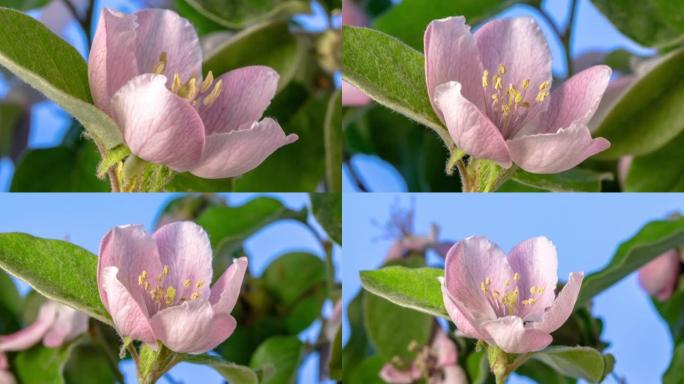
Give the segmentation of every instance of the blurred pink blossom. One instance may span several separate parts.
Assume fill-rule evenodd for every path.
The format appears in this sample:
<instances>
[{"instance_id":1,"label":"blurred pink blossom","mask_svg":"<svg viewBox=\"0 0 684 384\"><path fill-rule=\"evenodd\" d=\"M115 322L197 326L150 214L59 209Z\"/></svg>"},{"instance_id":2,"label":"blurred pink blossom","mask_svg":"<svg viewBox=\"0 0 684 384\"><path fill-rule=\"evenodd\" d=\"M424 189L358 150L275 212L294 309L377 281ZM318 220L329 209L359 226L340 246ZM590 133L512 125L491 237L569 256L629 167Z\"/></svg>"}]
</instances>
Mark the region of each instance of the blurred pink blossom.
<instances>
[{"instance_id":1,"label":"blurred pink blossom","mask_svg":"<svg viewBox=\"0 0 684 384\"><path fill-rule=\"evenodd\" d=\"M638 278L641 285L650 295L661 301L665 301L671 296L675 289L679 280L681 260L679 251L673 249L663 254L652 260L640 269L638 274Z\"/></svg>"},{"instance_id":2,"label":"blurred pink blossom","mask_svg":"<svg viewBox=\"0 0 684 384\"><path fill-rule=\"evenodd\" d=\"M451 319L463 335L485 341L508 353L523 353L542 350L552 342L551 333L562 326L573 311L583 278L583 273L570 273L568 282L556 297L555 291L557 283L557 257L554 245L545 237L531 238L519 244L507 255L495 244L483 237L469 237L453 246L447 255L442 288L444 303Z\"/></svg>"}]
</instances>

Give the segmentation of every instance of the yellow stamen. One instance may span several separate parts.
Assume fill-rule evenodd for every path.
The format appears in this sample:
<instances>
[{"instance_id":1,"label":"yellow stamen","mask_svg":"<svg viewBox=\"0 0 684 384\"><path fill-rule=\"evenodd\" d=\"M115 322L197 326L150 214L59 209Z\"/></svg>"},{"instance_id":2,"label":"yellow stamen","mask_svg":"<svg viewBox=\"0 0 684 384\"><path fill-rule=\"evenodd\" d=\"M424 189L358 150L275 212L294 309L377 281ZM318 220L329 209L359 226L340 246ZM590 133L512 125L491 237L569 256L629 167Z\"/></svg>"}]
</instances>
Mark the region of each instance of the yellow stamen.
<instances>
[{"instance_id":1,"label":"yellow stamen","mask_svg":"<svg viewBox=\"0 0 684 384\"><path fill-rule=\"evenodd\" d=\"M182 85L181 79L179 73L175 73L173 79L171 91L174 93L177 93L180 89Z\"/></svg>"},{"instance_id":2,"label":"yellow stamen","mask_svg":"<svg viewBox=\"0 0 684 384\"><path fill-rule=\"evenodd\" d=\"M189 279L185 279L183 283L183 286L186 288L190 287L191 283L191 280Z\"/></svg>"},{"instance_id":3,"label":"yellow stamen","mask_svg":"<svg viewBox=\"0 0 684 384\"><path fill-rule=\"evenodd\" d=\"M520 274L516 272L515 274L514 272L513 279L515 281L519 281L520 279Z\"/></svg>"},{"instance_id":4,"label":"yellow stamen","mask_svg":"<svg viewBox=\"0 0 684 384\"><path fill-rule=\"evenodd\" d=\"M194 76L187 82L186 87L187 91L185 95L180 96L184 97L189 100L194 100L197 96L199 92L198 93L199 90L197 86L197 80Z\"/></svg>"},{"instance_id":5,"label":"yellow stamen","mask_svg":"<svg viewBox=\"0 0 684 384\"><path fill-rule=\"evenodd\" d=\"M502 75L505 74L506 70L505 66L503 64L499 64L498 69L498 73Z\"/></svg>"},{"instance_id":6,"label":"yellow stamen","mask_svg":"<svg viewBox=\"0 0 684 384\"><path fill-rule=\"evenodd\" d=\"M143 270L141 274L138 277L138 281L139 285L143 285L146 281L147 275L147 271L145 270Z\"/></svg>"},{"instance_id":7,"label":"yellow stamen","mask_svg":"<svg viewBox=\"0 0 684 384\"><path fill-rule=\"evenodd\" d=\"M485 69L483 72L482 79L482 85L485 90L489 85L489 81L488 77L489 75L489 71Z\"/></svg>"},{"instance_id":8,"label":"yellow stamen","mask_svg":"<svg viewBox=\"0 0 684 384\"><path fill-rule=\"evenodd\" d=\"M204 283L205 282L201 280L196 283L196 288L199 289L203 287Z\"/></svg>"},{"instance_id":9,"label":"yellow stamen","mask_svg":"<svg viewBox=\"0 0 684 384\"><path fill-rule=\"evenodd\" d=\"M495 75L494 78L494 88L497 90L501 90L502 88L502 80L501 76L497 75Z\"/></svg>"},{"instance_id":10,"label":"yellow stamen","mask_svg":"<svg viewBox=\"0 0 684 384\"><path fill-rule=\"evenodd\" d=\"M171 305L174 301L176 294L176 289L172 287L168 287L166 291L165 299L165 303L168 305Z\"/></svg>"},{"instance_id":11,"label":"yellow stamen","mask_svg":"<svg viewBox=\"0 0 684 384\"><path fill-rule=\"evenodd\" d=\"M200 296L198 292L193 292L191 296L191 300L195 300L199 298L199 296Z\"/></svg>"},{"instance_id":12,"label":"yellow stamen","mask_svg":"<svg viewBox=\"0 0 684 384\"><path fill-rule=\"evenodd\" d=\"M222 80L218 80L215 85L210 94L206 96L203 100L203 105L207 106L211 105L220 95L223 87L223 83Z\"/></svg>"},{"instance_id":13,"label":"yellow stamen","mask_svg":"<svg viewBox=\"0 0 684 384\"><path fill-rule=\"evenodd\" d=\"M211 86L214 80L214 77L212 71L209 71L207 75L207 76L202 83L200 88L200 92L203 93L207 91Z\"/></svg>"},{"instance_id":14,"label":"yellow stamen","mask_svg":"<svg viewBox=\"0 0 684 384\"><path fill-rule=\"evenodd\" d=\"M153 72L158 75L163 73L165 71L167 63L167 54L166 52L162 52L159 57L159 61L155 66Z\"/></svg>"},{"instance_id":15,"label":"yellow stamen","mask_svg":"<svg viewBox=\"0 0 684 384\"><path fill-rule=\"evenodd\" d=\"M529 79L525 79L522 83L522 89L524 90L528 88L529 87L530 81Z\"/></svg>"}]
</instances>

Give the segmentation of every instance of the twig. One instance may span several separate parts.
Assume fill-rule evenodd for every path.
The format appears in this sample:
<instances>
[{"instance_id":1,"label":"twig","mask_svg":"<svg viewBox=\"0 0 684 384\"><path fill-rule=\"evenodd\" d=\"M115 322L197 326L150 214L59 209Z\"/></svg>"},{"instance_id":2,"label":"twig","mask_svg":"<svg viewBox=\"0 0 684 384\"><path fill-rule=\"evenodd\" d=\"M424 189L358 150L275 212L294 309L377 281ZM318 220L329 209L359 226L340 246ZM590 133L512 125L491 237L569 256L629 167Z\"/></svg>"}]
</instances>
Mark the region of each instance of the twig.
<instances>
[{"instance_id":1,"label":"twig","mask_svg":"<svg viewBox=\"0 0 684 384\"><path fill-rule=\"evenodd\" d=\"M344 163L347 167L348 173L351 179L354 183L357 189L362 192L369 192L369 189L366 187L364 182L355 167L352 163L351 158L345 153Z\"/></svg>"},{"instance_id":2,"label":"twig","mask_svg":"<svg viewBox=\"0 0 684 384\"><path fill-rule=\"evenodd\" d=\"M576 0L571 0L570 14L568 22L564 30L562 31L550 15L541 8L537 8L540 15L552 29L562 43L564 50L564 54L568 78L573 74L573 69L571 49L572 25L573 25L576 12L576 7L577 3Z\"/></svg>"}]
</instances>

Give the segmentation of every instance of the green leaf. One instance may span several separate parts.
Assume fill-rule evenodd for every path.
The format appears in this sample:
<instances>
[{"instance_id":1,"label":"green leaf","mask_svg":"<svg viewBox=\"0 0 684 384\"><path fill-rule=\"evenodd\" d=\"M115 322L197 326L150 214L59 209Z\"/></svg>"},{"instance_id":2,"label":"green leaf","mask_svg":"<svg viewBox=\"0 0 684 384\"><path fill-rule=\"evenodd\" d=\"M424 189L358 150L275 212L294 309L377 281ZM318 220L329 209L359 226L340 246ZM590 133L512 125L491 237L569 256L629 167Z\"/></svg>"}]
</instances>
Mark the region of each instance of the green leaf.
<instances>
[{"instance_id":1,"label":"green leaf","mask_svg":"<svg viewBox=\"0 0 684 384\"><path fill-rule=\"evenodd\" d=\"M265 371L272 369L274 370L273 374L269 377L265 377L261 384L281 384L294 383L300 360L304 353L304 346L296 336L279 336L270 338L260 345L252 357L250 366L255 369L261 369Z\"/></svg>"},{"instance_id":2,"label":"green leaf","mask_svg":"<svg viewBox=\"0 0 684 384\"><path fill-rule=\"evenodd\" d=\"M297 191L298 192L315 190L325 175L325 152L323 134L324 118L328 97L315 97L303 103L289 119L277 118L287 133L295 133L300 137L296 142L279 149L255 169L240 177L235 180L235 191L242 192L266 191L273 192ZM288 97L289 92L280 92L283 98ZM267 111L264 116L274 116Z\"/></svg>"},{"instance_id":3,"label":"green leaf","mask_svg":"<svg viewBox=\"0 0 684 384\"><path fill-rule=\"evenodd\" d=\"M661 316L667 323L673 339L676 342L684 339L684 290L680 289L673 293L666 301L662 302L653 298L652 301Z\"/></svg>"},{"instance_id":4,"label":"green leaf","mask_svg":"<svg viewBox=\"0 0 684 384\"><path fill-rule=\"evenodd\" d=\"M419 51L423 49L423 35L429 23L434 20L456 15L463 15L471 26L491 15L497 13L516 1L484 0L431 0L430 6L426 6L424 0L404 0L379 17L374 24L374 28L389 34L398 38Z\"/></svg>"},{"instance_id":5,"label":"green leaf","mask_svg":"<svg viewBox=\"0 0 684 384\"><path fill-rule=\"evenodd\" d=\"M406 45L397 39L381 32L365 28L343 26L343 79L360 89L379 103L417 122L435 130L446 143L450 142L446 128L444 128L433 110L428 97L424 71L424 58L422 54Z\"/></svg>"},{"instance_id":6,"label":"green leaf","mask_svg":"<svg viewBox=\"0 0 684 384\"><path fill-rule=\"evenodd\" d=\"M632 161L630 165L625 184L625 191L630 192L680 192L684 191L684 153L682 149L684 146L684 131L668 144L658 150L647 155L635 157Z\"/></svg>"},{"instance_id":7,"label":"green leaf","mask_svg":"<svg viewBox=\"0 0 684 384\"><path fill-rule=\"evenodd\" d=\"M102 348L98 348L90 344L82 344L73 349L71 355L63 369L65 382L72 384L88 384L93 383L104 384L115 383L116 379L111 367L107 360L111 358L106 353Z\"/></svg>"},{"instance_id":8,"label":"green leaf","mask_svg":"<svg viewBox=\"0 0 684 384\"><path fill-rule=\"evenodd\" d=\"M312 207L312 212L319 224L323 227L330 238L338 244L342 244L342 193L311 193L310 196Z\"/></svg>"},{"instance_id":9,"label":"green leaf","mask_svg":"<svg viewBox=\"0 0 684 384\"><path fill-rule=\"evenodd\" d=\"M251 65L263 65L271 67L280 75L279 84L279 89L283 89L294 76L304 53L304 47L299 41L297 37L290 32L286 21L271 21L248 28L232 36L224 43L208 53L203 65L203 71L211 70L217 76L233 69Z\"/></svg>"},{"instance_id":10,"label":"green leaf","mask_svg":"<svg viewBox=\"0 0 684 384\"><path fill-rule=\"evenodd\" d=\"M38 21L23 13L9 9L0 9L0 64L21 79L39 91L59 105L83 124L89 136L106 148L112 148L122 142L120 131L112 119L92 104L89 88L87 66L84 60L75 48L65 42Z\"/></svg>"},{"instance_id":11,"label":"green leaf","mask_svg":"<svg viewBox=\"0 0 684 384\"><path fill-rule=\"evenodd\" d=\"M347 383L358 366L368 354L369 350L369 344L367 335L365 331L364 320L363 301L364 292L362 289L347 306L346 314L349 324L349 329L350 333L346 344L343 350L342 362L343 366L343 382Z\"/></svg>"},{"instance_id":12,"label":"green leaf","mask_svg":"<svg viewBox=\"0 0 684 384\"><path fill-rule=\"evenodd\" d=\"M555 174L537 174L529 173L521 169L517 170L512 177L513 180L524 185L535 188L558 192L601 192L601 182L613 180L613 174L605 172L601 173L586 169L576 168L567 171Z\"/></svg>"},{"instance_id":13,"label":"green leaf","mask_svg":"<svg viewBox=\"0 0 684 384\"><path fill-rule=\"evenodd\" d=\"M186 172L184 173L176 174L171 181L163 188L168 192L201 192L205 193L212 192L224 192L233 190L234 179L230 178L222 179L203 179Z\"/></svg>"},{"instance_id":14,"label":"green leaf","mask_svg":"<svg viewBox=\"0 0 684 384\"><path fill-rule=\"evenodd\" d=\"M283 304L287 306L293 304L304 295L317 285L325 284L325 266L322 260L316 256L308 253L289 253L275 259L265 270L263 276L266 288Z\"/></svg>"},{"instance_id":15,"label":"green leaf","mask_svg":"<svg viewBox=\"0 0 684 384\"><path fill-rule=\"evenodd\" d=\"M482 350L478 352L474 351L468 354L465 361L465 365L463 367L468 375L470 384L485 384L489 378L489 366L487 360L485 351Z\"/></svg>"},{"instance_id":16,"label":"green leaf","mask_svg":"<svg viewBox=\"0 0 684 384\"><path fill-rule=\"evenodd\" d=\"M10 189L11 192L109 192L109 186L107 182L98 178L96 172L100 156L94 144L84 139L79 139L79 143L75 145L60 146L52 148L30 150L21 158L17 164Z\"/></svg>"},{"instance_id":17,"label":"green leaf","mask_svg":"<svg viewBox=\"0 0 684 384\"><path fill-rule=\"evenodd\" d=\"M433 320L431 316L402 307L373 294L365 294L364 300L365 327L370 340L378 354L388 361L397 356L412 360L416 355L417 350L408 347L415 342L420 347L428 344L432 330Z\"/></svg>"},{"instance_id":18,"label":"green leaf","mask_svg":"<svg viewBox=\"0 0 684 384\"><path fill-rule=\"evenodd\" d=\"M615 159L625 155L642 155L650 153L664 146L680 134L684 129L684 111L681 107L684 102L684 49L679 49L666 55L647 73L639 78L624 94L615 104L600 123L594 134L597 137L604 137L611 142L611 147L597 155L597 158L610 159Z\"/></svg>"},{"instance_id":19,"label":"green leaf","mask_svg":"<svg viewBox=\"0 0 684 384\"><path fill-rule=\"evenodd\" d=\"M341 192L342 162L342 144L343 140L342 129L342 114L341 91L336 91L331 97L328 103L325 119L324 131L325 149L326 154L325 158L326 164L326 178L328 189L333 192Z\"/></svg>"},{"instance_id":20,"label":"green leaf","mask_svg":"<svg viewBox=\"0 0 684 384\"><path fill-rule=\"evenodd\" d=\"M344 381L344 383L355 384L384 384L384 381L380 377L379 373L386 361L386 360L379 356L373 356L362 361L358 367L351 374L349 381Z\"/></svg>"},{"instance_id":21,"label":"green leaf","mask_svg":"<svg viewBox=\"0 0 684 384\"><path fill-rule=\"evenodd\" d=\"M0 7L4 7L18 9L16 10L26 11L34 9L41 8L47 5L51 0L0 0Z\"/></svg>"},{"instance_id":22,"label":"green leaf","mask_svg":"<svg viewBox=\"0 0 684 384\"><path fill-rule=\"evenodd\" d=\"M376 270L360 272L361 283L366 290L398 305L409 308L432 315L450 319L444 307L440 284L438 278L444 275L444 270L433 268L408 268L400 266L392 266Z\"/></svg>"},{"instance_id":23,"label":"green leaf","mask_svg":"<svg viewBox=\"0 0 684 384\"><path fill-rule=\"evenodd\" d=\"M675 346L671 362L667 370L663 376L663 384L681 384L684 380L684 340Z\"/></svg>"},{"instance_id":24,"label":"green leaf","mask_svg":"<svg viewBox=\"0 0 684 384\"><path fill-rule=\"evenodd\" d=\"M584 347L568 347L556 346L547 348L542 351L533 354L532 358L541 361L560 373L567 376L583 379L596 383L600 382L604 376L605 365L603 355L598 351L592 348Z\"/></svg>"},{"instance_id":25,"label":"green leaf","mask_svg":"<svg viewBox=\"0 0 684 384\"><path fill-rule=\"evenodd\" d=\"M97 282L97 257L84 249L65 241L44 239L21 233L2 233L0 237L0 267L16 277L26 282L43 295L56 301L61 302L82 311L104 323L111 324L110 317L100 300Z\"/></svg>"},{"instance_id":26,"label":"green leaf","mask_svg":"<svg viewBox=\"0 0 684 384\"><path fill-rule=\"evenodd\" d=\"M253 370L248 367L225 361L218 357L206 355L183 355L183 361L195 364L205 365L210 367L217 371L224 378L230 383L241 384L258 384L259 382L257 375Z\"/></svg>"},{"instance_id":27,"label":"green leaf","mask_svg":"<svg viewBox=\"0 0 684 384\"><path fill-rule=\"evenodd\" d=\"M328 370L330 378L337 381L341 381L343 373L342 368L343 361L342 358L342 327L341 324L335 334L335 338L331 344L331 349L330 356L328 362Z\"/></svg>"},{"instance_id":28,"label":"green leaf","mask_svg":"<svg viewBox=\"0 0 684 384\"><path fill-rule=\"evenodd\" d=\"M199 36L201 37L210 33L220 31L224 31L225 27L211 20L188 4L187 0L173 0L173 8L177 11L179 15L188 20L195 28Z\"/></svg>"},{"instance_id":29,"label":"green leaf","mask_svg":"<svg viewBox=\"0 0 684 384\"><path fill-rule=\"evenodd\" d=\"M668 0L653 0L645 2L638 0L592 0L593 4L624 34L642 45L660 47L669 46L681 41L684 33L684 11L681 6L681 2Z\"/></svg>"},{"instance_id":30,"label":"green leaf","mask_svg":"<svg viewBox=\"0 0 684 384\"><path fill-rule=\"evenodd\" d=\"M221 0L186 0L188 4L194 7L197 11L213 21L226 27L233 29L240 29L257 22L276 17L288 16L298 13L306 13L310 12L310 7L307 1L301 0L235 0L228 2Z\"/></svg>"},{"instance_id":31,"label":"green leaf","mask_svg":"<svg viewBox=\"0 0 684 384\"><path fill-rule=\"evenodd\" d=\"M21 152L25 149L27 143L28 135L30 128L30 113L26 111L22 105L10 102L0 102L0 159L4 156L9 156L15 160Z\"/></svg>"},{"instance_id":32,"label":"green leaf","mask_svg":"<svg viewBox=\"0 0 684 384\"><path fill-rule=\"evenodd\" d=\"M0 271L0 305L10 311L13 316L17 317L21 314L22 299L10 275Z\"/></svg>"},{"instance_id":33,"label":"green leaf","mask_svg":"<svg viewBox=\"0 0 684 384\"><path fill-rule=\"evenodd\" d=\"M587 303L590 299L653 259L668 250L682 246L684 242L684 217L671 221L652 221L641 228L638 233L620 245L610 261L604 268L587 276L584 280L577 302L577 306Z\"/></svg>"},{"instance_id":34,"label":"green leaf","mask_svg":"<svg viewBox=\"0 0 684 384\"><path fill-rule=\"evenodd\" d=\"M532 359L527 361L515 371L516 374L528 377L540 384L573 384L577 381L564 376L553 368L537 360Z\"/></svg>"},{"instance_id":35,"label":"green leaf","mask_svg":"<svg viewBox=\"0 0 684 384\"><path fill-rule=\"evenodd\" d=\"M17 381L24 384L65 384L62 372L74 346L79 342L77 340L57 348L48 348L39 343L30 349L19 352L11 364Z\"/></svg>"}]
</instances>

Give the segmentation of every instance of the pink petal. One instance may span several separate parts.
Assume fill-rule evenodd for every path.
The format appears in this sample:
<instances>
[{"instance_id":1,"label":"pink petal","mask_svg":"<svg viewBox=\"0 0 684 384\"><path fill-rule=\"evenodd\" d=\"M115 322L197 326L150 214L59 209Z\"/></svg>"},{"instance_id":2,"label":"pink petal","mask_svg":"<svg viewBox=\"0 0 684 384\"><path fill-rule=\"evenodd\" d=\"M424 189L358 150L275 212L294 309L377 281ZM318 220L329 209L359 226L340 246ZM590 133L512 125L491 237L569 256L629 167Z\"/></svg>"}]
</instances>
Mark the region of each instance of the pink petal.
<instances>
[{"instance_id":1,"label":"pink petal","mask_svg":"<svg viewBox=\"0 0 684 384\"><path fill-rule=\"evenodd\" d=\"M455 344L443 330L439 328L435 335L431 345L431 352L437 359L437 367L444 367L458 364L458 353Z\"/></svg>"},{"instance_id":2,"label":"pink petal","mask_svg":"<svg viewBox=\"0 0 684 384\"><path fill-rule=\"evenodd\" d=\"M16 382L14 377L11 373L6 371L0 370L0 384L15 384Z\"/></svg>"},{"instance_id":3,"label":"pink petal","mask_svg":"<svg viewBox=\"0 0 684 384\"><path fill-rule=\"evenodd\" d=\"M479 328L479 321L470 312L463 303L456 300L447 290L443 283L441 287L444 305L450 318L460 332L466 336L469 337L481 340L486 338L485 334L482 333Z\"/></svg>"},{"instance_id":4,"label":"pink petal","mask_svg":"<svg viewBox=\"0 0 684 384\"><path fill-rule=\"evenodd\" d=\"M473 157L492 160L507 168L511 166L511 161L507 146L503 136L499 130L478 107L466 99L461 93L461 84L457 82L448 82L437 87L434 100L437 108L442 114L450 135L458 147Z\"/></svg>"},{"instance_id":5,"label":"pink petal","mask_svg":"<svg viewBox=\"0 0 684 384\"><path fill-rule=\"evenodd\" d=\"M103 238L100 245L98 264L98 282L100 297L105 306L111 314L113 309L108 306L108 293L103 286L103 271L108 267L117 267L116 279L141 307L143 312L147 314L156 306L151 298L140 285L138 279L145 270L149 280L156 279L160 274L162 269L158 250L154 240L141 225L127 225L113 228Z\"/></svg>"},{"instance_id":6,"label":"pink petal","mask_svg":"<svg viewBox=\"0 0 684 384\"><path fill-rule=\"evenodd\" d=\"M530 80L530 90L536 91L539 85L546 81L551 82L551 54L545 38L537 23L531 17L517 17L519 18L491 20L474 33L484 69L488 69L491 75L497 73L500 64L504 64L505 70L502 80L503 89L507 89L509 84L514 84L519 90L524 80ZM481 76L474 76L479 80Z\"/></svg>"},{"instance_id":7,"label":"pink petal","mask_svg":"<svg viewBox=\"0 0 684 384\"><path fill-rule=\"evenodd\" d=\"M444 379L436 383L443 384L468 384L468 380L465 372L460 366L454 365L453 366L445 367L443 371L444 373Z\"/></svg>"},{"instance_id":8,"label":"pink petal","mask_svg":"<svg viewBox=\"0 0 684 384\"><path fill-rule=\"evenodd\" d=\"M573 168L588 158L608 148L610 144L605 138L592 139L591 134L586 125L574 124L567 128L554 133L540 134L518 137L507 142L511 157L513 162L528 172L545 174L562 172Z\"/></svg>"},{"instance_id":9,"label":"pink petal","mask_svg":"<svg viewBox=\"0 0 684 384\"><path fill-rule=\"evenodd\" d=\"M573 76L557 88L551 93L548 107L546 111L540 115L539 125L534 133L552 133L558 131L558 129L568 127L573 124L587 125L596 111L610 79L611 71L610 67L603 65L589 68Z\"/></svg>"},{"instance_id":10,"label":"pink petal","mask_svg":"<svg viewBox=\"0 0 684 384\"><path fill-rule=\"evenodd\" d=\"M557 273L558 265L555 247L551 241L545 237L536 237L524 241L515 247L508 255L508 261L513 271L518 272L521 278L516 282L520 292L518 303L518 315L526 321L540 321L545 309L551 306L555 298L555 292L557 281ZM532 287L543 289L543 293L539 294L530 292ZM522 303L522 301L533 297L534 303L527 305Z\"/></svg>"},{"instance_id":11,"label":"pink petal","mask_svg":"<svg viewBox=\"0 0 684 384\"><path fill-rule=\"evenodd\" d=\"M437 87L448 82L457 82L461 84L463 97L469 101L478 109L484 109L485 102L482 84L483 67L475 40L463 16L458 16L432 21L428 26L424 35L425 69L428 94L435 110L445 113L436 102L437 94Z\"/></svg>"},{"instance_id":12,"label":"pink petal","mask_svg":"<svg viewBox=\"0 0 684 384\"><path fill-rule=\"evenodd\" d=\"M214 348L230 336L236 327L236 322L231 316L222 314L215 314L211 305L207 300L196 300L186 301L181 304L167 308L154 315L150 321L156 336L166 346L173 351L183 353L203 353Z\"/></svg>"},{"instance_id":13,"label":"pink petal","mask_svg":"<svg viewBox=\"0 0 684 384\"><path fill-rule=\"evenodd\" d=\"M360 8L354 1L347 0L343 0L342 5L342 18L343 24L358 26L364 26L368 25L368 19L364 12Z\"/></svg>"},{"instance_id":14,"label":"pink petal","mask_svg":"<svg viewBox=\"0 0 684 384\"><path fill-rule=\"evenodd\" d=\"M113 96L112 101L113 113L122 131L126 143L134 154L147 161L166 165L179 172L186 171L196 164L201 157L204 146L204 129L202 121L193 106L186 100L169 91L166 87L167 78L161 75L145 74L135 77L130 81Z\"/></svg>"},{"instance_id":15,"label":"pink petal","mask_svg":"<svg viewBox=\"0 0 684 384\"><path fill-rule=\"evenodd\" d=\"M92 45L88 62L89 83L94 102L96 106L112 116L111 97L132 78L139 74L138 68L135 57L135 46L136 42L135 29L136 25L135 17L104 8L101 12L96 33Z\"/></svg>"},{"instance_id":16,"label":"pink petal","mask_svg":"<svg viewBox=\"0 0 684 384\"><path fill-rule=\"evenodd\" d=\"M232 131L228 133L214 134L206 138L206 146L200 162L195 168L191 169L191 173L203 178L222 178L239 176L255 168L276 150L285 145L292 143L299 138L296 134L286 135L278 123L271 119L267 118L259 122L253 124L250 128Z\"/></svg>"},{"instance_id":17,"label":"pink petal","mask_svg":"<svg viewBox=\"0 0 684 384\"><path fill-rule=\"evenodd\" d=\"M652 296L656 297L659 301L665 301L671 296L677 284L679 278L681 258L678 251L673 249L659 256L648 263L639 270L638 276L639 282L644 289Z\"/></svg>"},{"instance_id":18,"label":"pink petal","mask_svg":"<svg viewBox=\"0 0 684 384\"><path fill-rule=\"evenodd\" d=\"M101 273L100 290L106 292L107 301L102 302L108 309L117 330L121 336L128 336L136 340L140 340L149 344L154 343L156 339L149 322L148 315L145 308L141 307L137 301L132 297L130 293L117 277L118 271L117 267L112 266L104 268Z\"/></svg>"},{"instance_id":19,"label":"pink petal","mask_svg":"<svg viewBox=\"0 0 684 384\"><path fill-rule=\"evenodd\" d=\"M411 384L416 380L421 378L421 374L419 370L413 365L406 370L400 370L394 366L391 362L384 364L379 374L380 378L384 381L388 383L397 384Z\"/></svg>"},{"instance_id":20,"label":"pink petal","mask_svg":"<svg viewBox=\"0 0 684 384\"><path fill-rule=\"evenodd\" d=\"M357 88L353 86L345 81L342 81L342 106L363 106L369 104L371 101L370 97Z\"/></svg>"},{"instance_id":21,"label":"pink petal","mask_svg":"<svg viewBox=\"0 0 684 384\"><path fill-rule=\"evenodd\" d=\"M159 9L146 9L134 13L138 25L136 32L136 55L137 63L140 73L152 73L159 62L161 53L167 52L167 64L164 73L168 78L172 78L175 73L179 73L182 81L186 82L193 76L201 80L202 53L197 34L194 27L188 21L172 11Z\"/></svg>"},{"instance_id":22,"label":"pink petal","mask_svg":"<svg viewBox=\"0 0 684 384\"><path fill-rule=\"evenodd\" d=\"M559 293L551 307L547 309L542 318L541 322L531 324L534 328L545 332L550 333L561 327L569 317L573 311L581 286L584 274L580 273L570 273L567 283Z\"/></svg>"},{"instance_id":23,"label":"pink petal","mask_svg":"<svg viewBox=\"0 0 684 384\"><path fill-rule=\"evenodd\" d=\"M9 369L9 363L6 355L4 352L0 352L0 370L5 370Z\"/></svg>"},{"instance_id":24,"label":"pink petal","mask_svg":"<svg viewBox=\"0 0 684 384\"><path fill-rule=\"evenodd\" d=\"M211 288L211 295L209 300L213 308L215 313L230 314L238 299L245 274L248 267L248 260L245 256L234 260L232 264L223 274Z\"/></svg>"},{"instance_id":25,"label":"pink petal","mask_svg":"<svg viewBox=\"0 0 684 384\"><path fill-rule=\"evenodd\" d=\"M483 323L483 327L497 346L507 353L514 353L518 354L542 350L552 342L552 338L550 334L537 329L525 328L522 319L516 316L506 316L495 320Z\"/></svg>"},{"instance_id":26,"label":"pink petal","mask_svg":"<svg viewBox=\"0 0 684 384\"><path fill-rule=\"evenodd\" d=\"M249 125L260 119L276 93L279 75L273 69L263 66L249 66L230 71L219 78L223 83L223 90L213 104L206 106L200 101L199 106L199 113L204 123L207 136L218 133L227 133Z\"/></svg>"},{"instance_id":27,"label":"pink petal","mask_svg":"<svg viewBox=\"0 0 684 384\"><path fill-rule=\"evenodd\" d=\"M73 340L78 336L86 332L88 328L88 316L81 312L61 304L57 304L57 311L54 323L50 328L43 339L43 343L46 347L53 348L60 347L66 342Z\"/></svg>"},{"instance_id":28,"label":"pink petal","mask_svg":"<svg viewBox=\"0 0 684 384\"><path fill-rule=\"evenodd\" d=\"M513 273L502 250L495 244L483 237L469 237L454 245L448 253L445 264L445 284L449 293L456 301L461 302L474 318L492 319L497 317L496 311L481 289L482 283L489 281L489 291L496 290L503 293L508 289L504 284L506 280L512 280Z\"/></svg>"},{"instance_id":29,"label":"pink petal","mask_svg":"<svg viewBox=\"0 0 684 384\"><path fill-rule=\"evenodd\" d=\"M41 307L34 323L12 334L4 336L0 336L0 351L18 351L27 349L38 343L44 336L47 331L54 323L56 315L56 303L52 302L45 302Z\"/></svg>"},{"instance_id":30,"label":"pink petal","mask_svg":"<svg viewBox=\"0 0 684 384\"><path fill-rule=\"evenodd\" d=\"M176 287L176 299L189 298L196 292L203 298L208 298L213 274L212 269L212 262L213 256L211 245L207 234L201 226L189 221L181 221L165 225L160 228L152 235L159 251L161 264L168 267L168 275L164 282L166 286Z\"/></svg>"}]
</instances>

